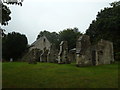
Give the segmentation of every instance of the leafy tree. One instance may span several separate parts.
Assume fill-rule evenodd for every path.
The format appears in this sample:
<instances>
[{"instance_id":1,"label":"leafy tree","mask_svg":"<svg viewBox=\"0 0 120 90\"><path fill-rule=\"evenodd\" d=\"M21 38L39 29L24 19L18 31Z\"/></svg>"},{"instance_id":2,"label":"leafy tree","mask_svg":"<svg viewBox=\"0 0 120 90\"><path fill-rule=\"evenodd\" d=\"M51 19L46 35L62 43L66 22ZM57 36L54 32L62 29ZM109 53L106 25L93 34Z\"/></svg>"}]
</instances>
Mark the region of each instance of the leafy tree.
<instances>
[{"instance_id":1,"label":"leafy tree","mask_svg":"<svg viewBox=\"0 0 120 90\"><path fill-rule=\"evenodd\" d=\"M22 4L23 0L3 0L3 3L15 5L18 5L22 6Z\"/></svg>"},{"instance_id":2,"label":"leafy tree","mask_svg":"<svg viewBox=\"0 0 120 90\"><path fill-rule=\"evenodd\" d=\"M1 18L0 22L2 25L8 25L8 21L11 20L11 17L9 16L11 13L10 9L6 5L2 4L0 8L2 8L2 10L0 11L0 16L3 17ZM1 14L2 13L2 14ZM2 15L2 16L1 15Z\"/></svg>"},{"instance_id":3,"label":"leafy tree","mask_svg":"<svg viewBox=\"0 0 120 90\"><path fill-rule=\"evenodd\" d=\"M76 41L79 35L80 37L81 34L78 30L78 28L75 28L71 29L73 28L69 28L67 29L66 29L62 31L59 32L60 40L61 41L67 41L68 43L68 48L69 50L76 47Z\"/></svg>"},{"instance_id":4,"label":"leafy tree","mask_svg":"<svg viewBox=\"0 0 120 90\"><path fill-rule=\"evenodd\" d=\"M119 48L120 42L120 29L119 31L120 27L120 1L116 2L114 2L110 4L112 6L110 7L104 8L104 10L102 10L99 12L98 13L96 19L97 20L93 20L86 32L86 34L90 36L91 38L91 42L94 44L95 43L102 38L103 39L108 40L113 42L114 48L114 53L116 53L120 52L120 46Z\"/></svg>"},{"instance_id":5,"label":"leafy tree","mask_svg":"<svg viewBox=\"0 0 120 90\"><path fill-rule=\"evenodd\" d=\"M114 7L115 7L120 5L120 1L116 1L112 3L109 4Z\"/></svg>"},{"instance_id":6,"label":"leafy tree","mask_svg":"<svg viewBox=\"0 0 120 90\"><path fill-rule=\"evenodd\" d=\"M28 42L26 36L22 34L14 32L10 33L9 33L4 37L2 39L2 44L3 48L2 46L3 59L10 60L8 59L13 58L15 60L21 57L23 52L24 52L27 46Z\"/></svg>"},{"instance_id":7,"label":"leafy tree","mask_svg":"<svg viewBox=\"0 0 120 90\"><path fill-rule=\"evenodd\" d=\"M10 13L11 15L11 12L9 8L10 7L8 7L5 5L3 3L15 5L19 5L22 6L22 4L23 0L3 0L3 2L0 0L0 21L1 25L8 25L8 21L11 20Z\"/></svg>"}]
</instances>

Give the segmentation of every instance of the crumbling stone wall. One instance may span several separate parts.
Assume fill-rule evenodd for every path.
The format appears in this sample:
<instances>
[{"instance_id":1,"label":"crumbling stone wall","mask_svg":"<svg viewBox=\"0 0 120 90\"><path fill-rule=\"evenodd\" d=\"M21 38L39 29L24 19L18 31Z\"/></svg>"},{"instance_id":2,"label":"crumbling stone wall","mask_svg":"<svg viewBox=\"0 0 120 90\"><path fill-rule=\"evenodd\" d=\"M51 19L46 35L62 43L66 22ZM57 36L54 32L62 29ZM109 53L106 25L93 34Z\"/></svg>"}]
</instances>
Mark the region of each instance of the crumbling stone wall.
<instances>
[{"instance_id":1,"label":"crumbling stone wall","mask_svg":"<svg viewBox=\"0 0 120 90\"><path fill-rule=\"evenodd\" d=\"M47 58L47 62L53 62L51 63L56 62L58 61L56 60L58 56L58 50L56 49L54 44L52 44L49 51L48 50Z\"/></svg>"},{"instance_id":2,"label":"crumbling stone wall","mask_svg":"<svg viewBox=\"0 0 120 90\"><path fill-rule=\"evenodd\" d=\"M96 64L96 65L105 64L109 64L113 62L114 62L113 48L113 43L102 39L94 46L94 49L96 53L96 58L95 56Z\"/></svg>"},{"instance_id":3,"label":"crumbling stone wall","mask_svg":"<svg viewBox=\"0 0 120 90\"><path fill-rule=\"evenodd\" d=\"M70 62L75 62L76 60L76 48L72 48L74 49L69 50L68 57Z\"/></svg>"},{"instance_id":4,"label":"crumbling stone wall","mask_svg":"<svg viewBox=\"0 0 120 90\"><path fill-rule=\"evenodd\" d=\"M46 37L47 36L43 36L41 37L33 43L31 45L30 50L34 49L35 48L42 50L44 50L45 47L47 51L48 49L49 51L50 46L51 48L51 43L49 41Z\"/></svg>"},{"instance_id":5,"label":"crumbling stone wall","mask_svg":"<svg viewBox=\"0 0 120 90\"><path fill-rule=\"evenodd\" d=\"M70 63L69 59L68 58L68 48L67 41L62 41L60 44L60 50L58 56L58 63Z\"/></svg>"},{"instance_id":6,"label":"crumbling stone wall","mask_svg":"<svg viewBox=\"0 0 120 90\"><path fill-rule=\"evenodd\" d=\"M113 43L102 39L96 44L95 45L91 45L90 41L90 37L86 35L82 35L77 41L76 46L76 62L77 66L83 66L94 65L107 64L111 64L109 63L114 62L113 47Z\"/></svg>"},{"instance_id":7,"label":"crumbling stone wall","mask_svg":"<svg viewBox=\"0 0 120 90\"><path fill-rule=\"evenodd\" d=\"M60 44L60 49L58 54L58 52L54 45L49 42L45 36L42 37L33 43L30 48L28 53L25 56L24 54L23 60L25 60L29 62L30 63L36 63L37 61L44 62L55 62L57 61L59 63L69 63L75 60L76 60L76 65L79 66L86 66L93 65L110 64L112 62L114 62L113 47L113 43L105 40L101 39L97 44L91 45L90 38L88 35L83 35L79 37L76 43L76 48L73 49L68 52L68 46L67 41L62 41ZM57 60L55 59L58 58Z\"/></svg>"},{"instance_id":8,"label":"crumbling stone wall","mask_svg":"<svg viewBox=\"0 0 120 90\"><path fill-rule=\"evenodd\" d=\"M37 61L36 63L37 60L36 61L37 58L36 54L37 56L36 51L36 49L32 49L30 52L31 57L29 59L29 64L37 64Z\"/></svg>"},{"instance_id":9,"label":"crumbling stone wall","mask_svg":"<svg viewBox=\"0 0 120 90\"><path fill-rule=\"evenodd\" d=\"M40 55L42 52L42 51L36 48L35 48L31 50L30 50L26 53L23 55L22 60L23 61L27 61L28 62L33 58L34 54L33 52L35 52L35 58L37 59L35 59L38 63L40 60Z\"/></svg>"},{"instance_id":10,"label":"crumbling stone wall","mask_svg":"<svg viewBox=\"0 0 120 90\"><path fill-rule=\"evenodd\" d=\"M39 61L43 62L47 62L47 55L49 51L49 49L48 51L45 47L44 50L43 50L41 55L40 56L40 57L41 60Z\"/></svg>"},{"instance_id":11,"label":"crumbling stone wall","mask_svg":"<svg viewBox=\"0 0 120 90\"><path fill-rule=\"evenodd\" d=\"M44 62L48 62L49 61L48 58L48 53L50 53L50 49L52 51L51 45L52 45L44 35L43 37L41 37L33 43L31 45L28 52L24 55L22 59L25 61L30 61L31 58L32 60L33 55L32 54L33 50L35 50L36 56L36 61ZM51 53L52 53L52 52L51 51ZM51 54L50 55L51 57Z\"/></svg>"},{"instance_id":12,"label":"crumbling stone wall","mask_svg":"<svg viewBox=\"0 0 120 90\"><path fill-rule=\"evenodd\" d=\"M92 64L91 55L91 48L90 50L91 45L90 41L90 37L86 35L83 35L79 37L76 44L76 62L77 66L84 66L91 65Z\"/></svg>"}]
</instances>

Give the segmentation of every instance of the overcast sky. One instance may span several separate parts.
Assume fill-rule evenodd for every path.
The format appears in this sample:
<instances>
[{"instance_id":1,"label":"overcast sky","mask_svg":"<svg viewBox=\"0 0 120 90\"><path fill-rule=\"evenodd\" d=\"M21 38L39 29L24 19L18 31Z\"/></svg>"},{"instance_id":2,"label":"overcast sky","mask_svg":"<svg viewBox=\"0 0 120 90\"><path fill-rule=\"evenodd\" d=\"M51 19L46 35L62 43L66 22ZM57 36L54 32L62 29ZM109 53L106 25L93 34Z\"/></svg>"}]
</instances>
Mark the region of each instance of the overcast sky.
<instances>
[{"instance_id":1,"label":"overcast sky","mask_svg":"<svg viewBox=\"0 0 120 90\"><path fill-rule=\"evenodd\" d=\"M93 20L95 19L98 12L99 11L105 7L109 7L110 5L108 4L116 0L24 0L23 5L22 7L14 5L7 5L9 6L12 13L11 14L11 21L9 21L9 25L2 28L6 29L7 32L11 32L14 31L19 32L26 35L28 39L29 44L30 44L36 40L36 38L40 31L46 30L51 32L56 31L54 32L58 32L64 29L68 28L72 28L76 27L78 28L80 32L85 32L86 30L89 26L92 21Z\"/></svg>"}]
</instances>

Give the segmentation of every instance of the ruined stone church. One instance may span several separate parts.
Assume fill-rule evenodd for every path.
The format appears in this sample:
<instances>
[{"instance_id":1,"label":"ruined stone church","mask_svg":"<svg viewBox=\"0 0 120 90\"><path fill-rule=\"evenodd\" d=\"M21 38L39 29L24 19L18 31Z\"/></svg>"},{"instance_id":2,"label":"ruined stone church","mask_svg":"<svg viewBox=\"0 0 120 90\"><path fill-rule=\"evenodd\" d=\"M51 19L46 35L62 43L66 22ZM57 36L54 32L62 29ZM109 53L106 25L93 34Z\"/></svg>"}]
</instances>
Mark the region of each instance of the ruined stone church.
<instances>
[{"instance_id":1,"label":"ruined stone church","mask_svg":"<svg viewBox=\"0 0 120 90\"><path fill-rule=\"evenodd\" d=\"M43 62L55 62L56 60L57 52L54 46L54 44L49 41L46 37L47 36L43 36L41 37L31 44L31 45L28 52L24 57L23 59L27 61L34 62L32 61Z\"/></svg>"},{"instance_id":2,"label":"ruined stone church","mask_svg":"<svg viewBox=\"0 0 120 90\"><path fill-rule=\"evenodd\" d=\"M46 37L47 36L43 36L38 39L33 43L31 45L28 52L24 57L23 59L29 61L29 63L44 62L50 62L65 63L67 64L73 62L71 61L75 61L77 66L89 66L94 65L109 64L113 62L114 62L113 47L113 43L109 41L104 40L102 39L95 44L91 44L90 39L91 38L87 35L83 35L79 37L76 42L76 48L72 49L69 52L68 50L68 46L67 41L61 41L60 45L60 49L58 52L58 49L54 47L54 44L49 41Z\"/></svg>"}]
</instances>

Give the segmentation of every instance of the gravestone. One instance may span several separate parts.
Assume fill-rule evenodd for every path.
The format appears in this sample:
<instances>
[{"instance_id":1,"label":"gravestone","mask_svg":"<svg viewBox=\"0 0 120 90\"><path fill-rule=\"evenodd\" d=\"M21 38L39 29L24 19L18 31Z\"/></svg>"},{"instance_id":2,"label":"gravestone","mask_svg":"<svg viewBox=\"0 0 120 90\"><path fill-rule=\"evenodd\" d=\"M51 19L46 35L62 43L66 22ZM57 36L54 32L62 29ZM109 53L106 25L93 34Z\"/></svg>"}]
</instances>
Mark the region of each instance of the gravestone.
<instances>
[{"instance_id":1,"label":"gravestone","mask_svg":"<svg viewBox=\"0 0 120 90\"><path fill-rule=\"evenodd\" d=\"M59 64L64 63L69 64L67 63L71 63L70 62L68 58L68 48L67 41L62 41L60 44L60 50L58 56L58 62Z\"/></svg>"},{"instance_id":2,"label":"gravestone","mask_svg":"<svg viewBox=\"0 0 120 90\"><path fill-rule=\"evenodd\" d=\"M13 58L10 58L10 62L13 62Z\"/></svg>"}]
</instances>

